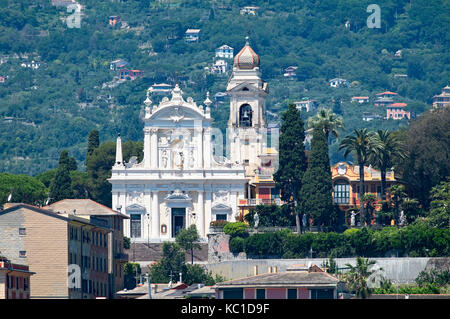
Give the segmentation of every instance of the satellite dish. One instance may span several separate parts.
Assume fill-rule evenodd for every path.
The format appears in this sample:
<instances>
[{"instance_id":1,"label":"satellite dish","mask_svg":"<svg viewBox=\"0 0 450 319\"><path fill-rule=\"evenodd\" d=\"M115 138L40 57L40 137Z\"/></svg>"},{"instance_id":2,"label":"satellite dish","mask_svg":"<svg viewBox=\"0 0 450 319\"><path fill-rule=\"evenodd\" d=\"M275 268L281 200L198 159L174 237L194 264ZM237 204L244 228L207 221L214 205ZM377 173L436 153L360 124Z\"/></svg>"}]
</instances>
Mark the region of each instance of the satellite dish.
<instances>
[{"instance_id":1,"label":"satellite dish","mask_svg":"<svg viewBox=\"0 0 450 319\"><path fill-rule=\"evenodd\" d=\"M308 268L309 269L310 269L312 265L312 261L309 261L307 266Z\"/></svg>"},{"instance_id":2,"label":"satellite dish","mask_svg":"<svg viewBox=\"0 0 450 319\"><path fill-rule=\"evenodd\" d=\"M47 206L49 204L50 200L50 198L47 198L45 205Z\"/></svg>"},{"instance_id":3,"label":"satellite dish","mask_svg":"<svg viewBox=\"0 0 450 319\"><path fill-rule=\"evenodd\" d=\"M12 198L12 193L10 193L8 197L8 200L6 201L10 202Z\"/></svg>"}]
</instances>

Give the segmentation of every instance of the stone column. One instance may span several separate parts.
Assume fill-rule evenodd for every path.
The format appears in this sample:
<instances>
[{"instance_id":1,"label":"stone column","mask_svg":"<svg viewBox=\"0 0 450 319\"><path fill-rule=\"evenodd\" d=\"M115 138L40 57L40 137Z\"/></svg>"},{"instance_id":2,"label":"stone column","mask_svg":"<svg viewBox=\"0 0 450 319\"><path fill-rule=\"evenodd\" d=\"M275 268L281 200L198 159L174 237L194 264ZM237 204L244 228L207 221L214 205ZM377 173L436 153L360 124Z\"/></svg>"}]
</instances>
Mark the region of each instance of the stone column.
<instances>
[{"instance_id":1,"label":"stone column","mask_svg":"<svg viewBox=\"0 0 450 319\"><path fill-rule=\"evenodd\" d=\"M198 202L197 221L197 225L198 223L200 237L206 237L205 230L205 220L204 201L204 193L202 188L198 193Z\"/></svg>"},{"instance_id":2,"label":"stone column","mask_svg":"<svg viewBox=\"0 0 450 319\"><path fill-rule=\"evenodd\" d=\"M205 128L204 131L204 137L203 141L204 149L204 168L210 168L211 166L211 158L212 156L211 151L212 153L211 144L211 128Z\"/></svg>"},{"instance_id":3,"label":"stone column","mask_svg":"<svg viewBox=\"0 0 450 319\"><path fill-rule=\"evenodd\" d=\"M152 197L151 206L152 207L151 211L151 215L152 219L151 222L152 234L152 238L158 239L160 236L160 214L159 210L158 193L155 189L152 193Z\"/></svg>"},{"instance_id":4,"label":"stone column","mask_svg":"<svg viewBox=\"0 0 450 319\"><path fill-rule=\"evenodd\" d=\"M197 146L197 150L195 167L198 168L202 168L203 166L203 140L202 129L200 126L199 128L195 128L195 145Z\"/></svg>"},{"instance_id":5,"label":"stone column","mask_svg":"<svg viewBox=\"0 0 450 319\"><path fill-rule=\"evenodd\" d=\"M157 169L158 167L158 150L157 131L159 131L155 128L152 128L151 131L151 155L151 168L153 169Z\"/></svg>"},{"instance_id":6,"label":"stone column","mask_svg":"<svg viewBox=\"0 0 450 319\"><path fill-rule=\"evenodd\" d=\"M210 231L210 226L212 215L212 193L211 191L207 191L205 197L205 213L204 211L205 217L205 237Z\"/></svg>"},{"instance_id":7,"label":"stone column","mask_svg":"<svg viewBox=\"0 0 450 319\"><path fill-rule=\"evenodd\" d=\"M150 159L151 153L151 134L150 129L146 128L144 130L144 167L147 169L151 168L150 167L151 157Z\"/></svg>"}]
</instances>

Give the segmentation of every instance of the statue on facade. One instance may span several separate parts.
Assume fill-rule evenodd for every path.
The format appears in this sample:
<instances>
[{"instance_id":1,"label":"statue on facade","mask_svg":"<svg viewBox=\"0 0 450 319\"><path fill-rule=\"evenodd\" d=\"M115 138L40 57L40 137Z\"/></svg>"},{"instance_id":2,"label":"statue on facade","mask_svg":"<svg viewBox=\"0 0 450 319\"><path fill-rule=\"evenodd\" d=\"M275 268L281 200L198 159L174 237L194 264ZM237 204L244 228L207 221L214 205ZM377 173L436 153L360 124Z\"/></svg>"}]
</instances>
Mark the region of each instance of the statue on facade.
<instances>
[{"instance_id":1,"label":"statue on facade","mask_svg":"<svg viewBox=\"0 0 450 319\"><path fill-rule=\"evenodd\" d=\"M166 151L163 151L162 156L162 160L163 168L167 168L168 160L168 156Z\"/></svg>"},{"instance_id":2,"label":"statue on facade","mask_svg":"<svg viewBox=\"0 0 450 319\"><path fill-rule=\"evenodd\" d=\"M306 228L307 224L306 214L303 214L302 219L302 224L304 228L305 226Z\"/></svg>"},{"instance_id":3,"label":"statue on facade","mask_svg":"<svg viewBox=\"0 0 450 319\"><path fill-rule=\"evenodd\" d=\"M404 212L403 210L400 212L399 223L400 226L404 226L405 220Z\"/></svg>"},{"instance_id":4,"label":"statue on facade","mask_svg":"<svg viewBox=\"0 0 450 319\"><path fill-rule=\"evenodd\" d=\"M254 228L258 228L259 222L259 216L257 212L255 212L254 219Z\"/></svg>"},{"instance_id":5,"label":"statue on facade","mask_svg":"<svg viewBox=\"0 0 450 319\"><path fill-rule=\"evenodd\" d=\"M355 214L353 211L351 214L351 226L355 226Z\"/></svg>"}]
</instances>

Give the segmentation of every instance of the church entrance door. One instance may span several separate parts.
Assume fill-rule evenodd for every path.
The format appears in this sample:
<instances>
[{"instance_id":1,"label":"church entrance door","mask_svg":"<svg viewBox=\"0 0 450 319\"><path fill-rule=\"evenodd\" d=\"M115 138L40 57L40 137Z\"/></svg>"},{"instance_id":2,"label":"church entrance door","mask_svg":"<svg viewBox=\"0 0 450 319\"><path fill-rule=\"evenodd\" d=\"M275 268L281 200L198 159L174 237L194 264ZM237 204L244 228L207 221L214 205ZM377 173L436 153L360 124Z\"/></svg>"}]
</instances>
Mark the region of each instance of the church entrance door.
<instances>
[{"instance_id":1,"label":"church entrance door","mask_svg":"<svg viewBox=\"0 0 450 319\"><path fill-rule=\"evenodd\" d=\"M179 232L185 228L185 222L186 208L172 208L172 235L173 239Z\"/></svg>"}]
</instances>

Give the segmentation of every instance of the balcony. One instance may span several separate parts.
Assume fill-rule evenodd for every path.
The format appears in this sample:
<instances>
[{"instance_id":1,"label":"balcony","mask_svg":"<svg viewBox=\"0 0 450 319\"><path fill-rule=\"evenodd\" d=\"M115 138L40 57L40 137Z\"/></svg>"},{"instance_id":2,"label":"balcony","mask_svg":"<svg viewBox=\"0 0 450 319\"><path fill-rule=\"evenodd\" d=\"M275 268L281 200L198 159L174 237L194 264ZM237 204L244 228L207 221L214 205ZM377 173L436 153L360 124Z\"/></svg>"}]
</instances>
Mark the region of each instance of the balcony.
<instances>
[{"instance_id":1,"label":"balcony","mask_svg":"<svg viewBox=\"0 0 450 319\"><path fill-rule=\"evenodd\" d=\"M280 199L240 199L239 202L239 206L250 206L263 205L263 204L267 205L271 204L282 205L282 203Z\"/></svg>"}]
</instances>

